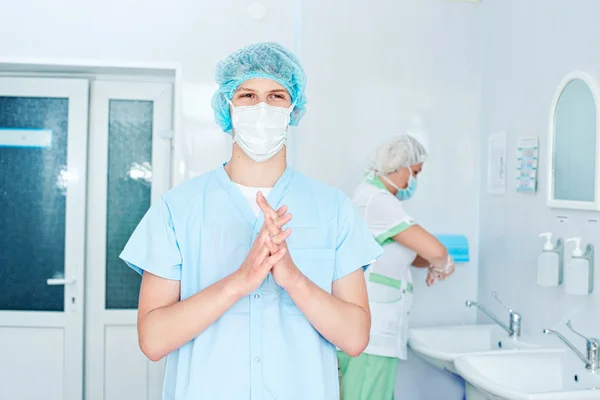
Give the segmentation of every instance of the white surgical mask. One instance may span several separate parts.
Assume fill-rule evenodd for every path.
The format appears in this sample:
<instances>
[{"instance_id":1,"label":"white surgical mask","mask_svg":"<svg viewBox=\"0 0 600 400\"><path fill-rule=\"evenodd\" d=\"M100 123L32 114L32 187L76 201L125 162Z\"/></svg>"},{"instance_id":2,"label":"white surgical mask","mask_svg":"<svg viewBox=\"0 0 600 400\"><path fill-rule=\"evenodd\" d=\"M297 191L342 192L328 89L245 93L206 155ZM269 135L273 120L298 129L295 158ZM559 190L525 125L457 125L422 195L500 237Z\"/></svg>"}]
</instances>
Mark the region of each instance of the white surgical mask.
<instances>
[{"instance_id":1,"label":"white surgical mask","mask_svg":"<svg viewBox=\"0 0 600 400\"><path fill-rule=\"evenodd\" d=\"M234 140L251 159L257 162L263 162L269 160L280 151L286 142L291 112L294 108L294 104L288 108L274 107L262 102L253 106L243 106L235 107L227 98L227 102L232 106L232 124L234 131Z\"/></svg>"}]
</instances>

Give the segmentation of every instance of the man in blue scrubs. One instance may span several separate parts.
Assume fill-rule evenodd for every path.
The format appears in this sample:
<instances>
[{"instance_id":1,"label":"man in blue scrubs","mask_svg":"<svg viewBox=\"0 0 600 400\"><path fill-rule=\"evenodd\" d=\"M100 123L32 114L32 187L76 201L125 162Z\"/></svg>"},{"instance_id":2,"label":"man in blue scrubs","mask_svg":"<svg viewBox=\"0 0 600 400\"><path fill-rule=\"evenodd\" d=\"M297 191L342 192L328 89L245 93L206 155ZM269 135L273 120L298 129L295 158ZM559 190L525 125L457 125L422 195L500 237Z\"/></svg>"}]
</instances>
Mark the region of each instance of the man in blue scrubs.
<instances>
[{"instance_id":1,"label":"man in blue scrubs","mask_svg":"<svg viewBox=\"0 0 600 400\"><path fill-rule=\"evenodd\" d=\"M163 400L330 400L339 398L336 347L352 356L358 356L369 342L370 316L363 270L383 253L349 199L341 192L302 175L286 166L286 142L289 125L297 125L305 111L305 75L298 59L280 45L273 43L259 43L241 49L218 64L216 76L219 87L212 102L217 123L233 137L232 158L227 164L188 181L171 190L151 207L132 235L121 255L130 267L143 274L138 311L138 329L140 348L154 362L168 355Z\"/></svg>"}]
</instances>

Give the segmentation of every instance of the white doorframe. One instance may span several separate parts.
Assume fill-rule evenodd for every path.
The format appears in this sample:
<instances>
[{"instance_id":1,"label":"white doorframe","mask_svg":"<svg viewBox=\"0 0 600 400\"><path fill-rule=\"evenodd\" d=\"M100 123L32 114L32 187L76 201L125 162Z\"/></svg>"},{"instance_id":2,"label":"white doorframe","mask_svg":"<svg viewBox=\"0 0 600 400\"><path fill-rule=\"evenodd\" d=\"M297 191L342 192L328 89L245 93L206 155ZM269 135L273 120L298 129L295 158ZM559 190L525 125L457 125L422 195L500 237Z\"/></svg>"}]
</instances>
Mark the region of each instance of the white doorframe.
<instances>
[{"instance_id":1,"label":"white doorframe","mask_svg":"<svg viewBox=\"0 0 600 400\"><path fill-rule=\"evenodd\" d=\"M0 311L0 328L20 327L33 328L64 328L64 361L55 367L64 367L64 400L80 400L83 392L83 343L85 243L85 219L87 163L88 94L89 81L80 79L10 78L0 78L0 96L68 98L68 111L67 170L64 176L67 180L66 199L65 270L64 279L51 281L48 284L64 284L64 312L14 311ZM22 356L35 362L35 355L24 353ZM24 376L22 385L30 383L31 376Z\"/></svg>"},{"instance_id":2,"label":"white doorframe","mask_svg":"<svg viewBox=\"0 0 600 400\"><path fill-rule=\"evenodd\" d=\"M94 81L91 86L89 157L88 207L87 228L87 268L86 291L87 298L86 315L86 400L105 400L106 380L105 368L118 368L118 365L107 365L106 360L106 331L112 327L128 327L135 330L137 322L137 310L105 310L106 298L105 294L106 282L106 234L109 104L110 100L120 99L127 100L145 100L153 102L152 165L151 203L157 200L170 188L170 178L171 164L170 160L171 140L163 138L161 134L172 130L172 104L173 90L171 84L161 83L134 83L103 81ZM148 400L159 400L161 397L164 369L163 363L154 363L147 361ZM123 398L140 398L135 394L123 393ZM128 371L118 371L126 378ZM141 353L135 341L136 351ZM128 267L123 262L123 269Z\"/></svg>"}]
</instances>

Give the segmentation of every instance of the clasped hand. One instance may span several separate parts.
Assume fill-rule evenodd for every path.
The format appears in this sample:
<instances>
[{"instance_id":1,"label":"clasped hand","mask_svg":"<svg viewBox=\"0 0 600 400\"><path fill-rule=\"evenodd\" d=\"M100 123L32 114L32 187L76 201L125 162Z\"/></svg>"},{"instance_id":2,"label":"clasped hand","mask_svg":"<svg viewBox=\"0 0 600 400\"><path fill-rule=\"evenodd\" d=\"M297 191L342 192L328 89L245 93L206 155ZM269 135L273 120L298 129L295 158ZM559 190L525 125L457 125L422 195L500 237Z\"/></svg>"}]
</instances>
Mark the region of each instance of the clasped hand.
<instances>
[{"instance_id":1,"label":"clasped hand","mask_svg":"<svg viewBox=\"0 0 600 400\"><path fill-rule=\"evenodd\" d=\"M293 262L289 253L286 241L291 233L290 228L282 230L282 227L290 221L292 217L287 211L287 207L283 206L276 211L269 205L263 194L260 191L257 195L257 202L264 215L264 223L246 258L236 273L241 278L242 290L242 295L248 295L259 287L270 271L277 284L286 289L301 277L301 273Z\"/></svg>"},{"instance_id":2,"label":"clasped hand","mask_svg":"<svg viewBox=\"0 0 600 400\"><path fill-rule=\"evenodd\" d=\"M436 281L440 280L444 280L448 277L453 274L455 270L455 266L454 261L451 256L448 256L446 265L441 268L431 265L428 269L428 274L426 280L426 284L429 286L433 285Z\"/></svg>"}]
</instances>

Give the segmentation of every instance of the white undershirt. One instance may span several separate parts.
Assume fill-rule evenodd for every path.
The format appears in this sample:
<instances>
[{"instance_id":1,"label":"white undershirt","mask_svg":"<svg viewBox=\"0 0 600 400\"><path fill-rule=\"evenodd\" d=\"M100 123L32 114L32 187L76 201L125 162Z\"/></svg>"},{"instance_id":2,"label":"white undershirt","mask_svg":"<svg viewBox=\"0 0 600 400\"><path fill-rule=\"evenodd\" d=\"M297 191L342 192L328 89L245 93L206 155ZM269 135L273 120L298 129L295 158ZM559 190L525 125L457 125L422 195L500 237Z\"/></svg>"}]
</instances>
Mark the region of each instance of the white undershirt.
<instances>
[{"instance_id":1,"label":"white undershirt","mask_svg":"<svg viewBox=\"0 0 600 400\"><path fill-rule=\"evenodd\" d=\"M257 192L261 191L265 198L269 198L268 197L272 189L273 188L264 188L250 187L235 183L249 203L249 204L257 217L261 211L256 201Z\"/></svg>"}]
</instances>

